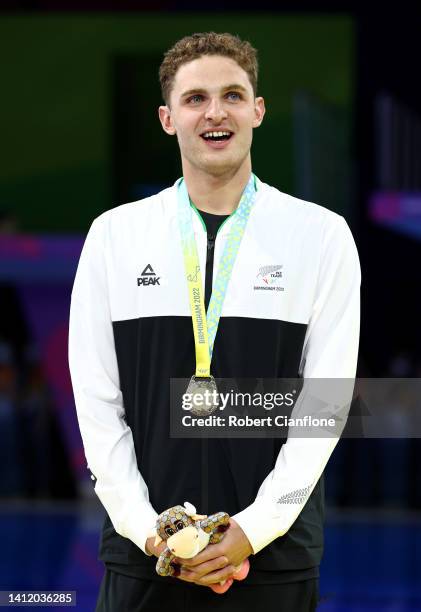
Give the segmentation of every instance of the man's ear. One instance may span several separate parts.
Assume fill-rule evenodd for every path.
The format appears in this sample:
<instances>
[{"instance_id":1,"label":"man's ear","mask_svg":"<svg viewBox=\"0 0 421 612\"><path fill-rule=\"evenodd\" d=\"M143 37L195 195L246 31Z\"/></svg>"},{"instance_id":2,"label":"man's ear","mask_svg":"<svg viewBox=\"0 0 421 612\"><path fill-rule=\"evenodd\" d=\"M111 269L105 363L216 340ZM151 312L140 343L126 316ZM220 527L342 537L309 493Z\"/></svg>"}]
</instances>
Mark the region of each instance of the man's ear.
<instances>
[{"instance_id":1,"label":"man's ear","mask_svg":"<svg viewBox=\"0 0 421 612\"><path fill-rule=\"evenodd\" d=\"M253 128L258 127L261 125L265 112L265 105L263 97L256 97L255 100L255 116L253 122Z\"/></svg>"},{"instance_id":2,"label":"man's ear","mask_svg":"<svg viewBox=\"0 0 421 612\"><path fill-rule=\"evenodd\" d=\"M160 106L158 110L159 118L163 129L167 134L172 135L176 135L176 130L173 124L172 119L170 108L167 106Z\"/></svg>"}]
</instances>

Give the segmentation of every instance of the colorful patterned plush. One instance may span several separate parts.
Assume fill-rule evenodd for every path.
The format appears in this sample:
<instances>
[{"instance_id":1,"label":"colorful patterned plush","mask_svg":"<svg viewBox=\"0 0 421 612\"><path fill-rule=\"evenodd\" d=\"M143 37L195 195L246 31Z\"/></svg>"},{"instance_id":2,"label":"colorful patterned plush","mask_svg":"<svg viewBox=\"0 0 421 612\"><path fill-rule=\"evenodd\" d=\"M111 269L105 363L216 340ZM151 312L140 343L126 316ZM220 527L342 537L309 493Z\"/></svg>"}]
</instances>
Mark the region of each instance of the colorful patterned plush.
<instances>
[{"instance_id":1,"label":"colorful patterned plush","mask_svg":"<svg viewBox=\"0 0 421 612\"><path fill-rule=\"evenodd\" d=\"M229 526L229 515L224 512L219 512L210 516L196 514L196 509L192 504L185 502L184 506L178 505L164 511L158 516L155 531L155 546L165 540L167 545L159 557L156 566L157 573L162 576L177 576L180 570L177 564L173 563L175 557L187 559L194 557L208 545L220 542ZM234 577L218 584L211 585L212 590L218 593L225 593L230 587L234 578L240 581L247 576L249 569L249 563L246 559L237 569Z\"/></svg>"}]
</instances>

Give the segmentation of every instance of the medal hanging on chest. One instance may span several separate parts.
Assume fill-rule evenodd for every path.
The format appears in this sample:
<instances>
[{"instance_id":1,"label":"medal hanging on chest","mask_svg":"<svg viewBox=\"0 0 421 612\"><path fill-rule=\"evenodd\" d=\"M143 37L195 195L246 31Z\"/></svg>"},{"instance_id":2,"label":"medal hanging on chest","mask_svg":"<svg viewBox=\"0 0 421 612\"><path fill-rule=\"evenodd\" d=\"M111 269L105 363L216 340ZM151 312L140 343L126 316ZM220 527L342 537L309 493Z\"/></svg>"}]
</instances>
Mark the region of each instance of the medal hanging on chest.
<instances>
[{"instance_id":1,"label":"medal hanging on chest","mask_svg":"<svg viewBox=\"0 0 421 612\"><path fill-rule=\"evenodd\" d=\"M243 193L238 207L233 216L232 225L221 257L213 287L207 313L205 311L203 287L201 277L200 266L194 234L192 221L190 201L185 182L183 178L179 181L177 189L178 199L178 217L185 271L188 289L195 344L196 372L191 378L186 393L191 395L191 412L198 416L206 416L214 412L219 407L219 399L216 384L210 370L214 343L225 296L235 261L255 198L255 178L252 173Z\"/></svg>"}]
</instances>

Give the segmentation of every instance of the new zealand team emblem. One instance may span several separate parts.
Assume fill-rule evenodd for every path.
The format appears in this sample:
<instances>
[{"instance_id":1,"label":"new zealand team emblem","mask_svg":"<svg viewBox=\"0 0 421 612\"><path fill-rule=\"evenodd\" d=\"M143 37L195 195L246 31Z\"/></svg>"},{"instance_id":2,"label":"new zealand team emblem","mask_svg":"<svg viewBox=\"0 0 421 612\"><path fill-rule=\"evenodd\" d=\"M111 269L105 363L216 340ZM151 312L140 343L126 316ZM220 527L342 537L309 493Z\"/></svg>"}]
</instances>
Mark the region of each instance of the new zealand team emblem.
<instances>
[{"instance_id":1,"label":"new zealand team emblem","mask_svg":"<svg viewBox=\"0 0 421 612\"><path fill-rule=\"evenodd\" d=\"M281 279L283 278L283 270L282 272L283 265L269 265L260 267L258 273L256 277L256 283L253 290L268 290L283 291L285 288L280 286Z\"/></svg>"}]
</instances>

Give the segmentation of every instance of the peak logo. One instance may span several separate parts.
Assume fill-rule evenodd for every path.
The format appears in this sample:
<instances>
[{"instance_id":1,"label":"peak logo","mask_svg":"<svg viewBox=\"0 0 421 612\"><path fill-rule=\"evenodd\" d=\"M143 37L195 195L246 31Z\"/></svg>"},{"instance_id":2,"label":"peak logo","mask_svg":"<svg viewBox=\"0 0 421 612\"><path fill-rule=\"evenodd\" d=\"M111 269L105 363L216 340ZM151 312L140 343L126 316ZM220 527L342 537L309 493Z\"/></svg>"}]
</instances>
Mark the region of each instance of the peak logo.
<instances>
[{"instance_id":1,"label":"peak logo","mask_svg":"<svg viewBox=\"0 0 421 612\"><path fill-rule=\"evenodd\" d=\"M137 285L139 286L160 285L159 280L160 282L160 277L157 277L151 265L149 263L144 269L141 274L137 279Z\"/></svg>"}]
</instances>

